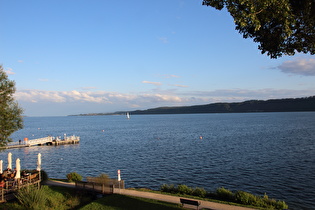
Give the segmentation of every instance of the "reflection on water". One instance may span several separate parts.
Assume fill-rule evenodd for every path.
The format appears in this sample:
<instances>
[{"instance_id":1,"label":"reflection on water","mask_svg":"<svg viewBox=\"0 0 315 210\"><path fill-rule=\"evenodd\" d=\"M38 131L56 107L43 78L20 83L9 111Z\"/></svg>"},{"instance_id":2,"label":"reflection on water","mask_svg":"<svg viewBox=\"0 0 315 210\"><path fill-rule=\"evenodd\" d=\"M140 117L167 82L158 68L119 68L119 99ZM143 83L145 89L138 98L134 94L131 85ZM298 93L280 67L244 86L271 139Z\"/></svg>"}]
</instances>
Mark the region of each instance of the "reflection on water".
<instances>
[{"instance_id":1,"label":"reflection on water","mask_svg":"<svg viewBox=\"0 0 315 210\"><path fill-rule=\"evenodd\" d=\"M192 187L203 187L208 190L213 190L222 186L231 190L242 190L261 195L266 192L270 197L286 201L292 207L297 209L306 208L312 208L315 204L313 199L315 195L310 186L315 186L315 142L315 112L306 113L261 113L239 114L153 115L134 115L131 120L126 120L125 116L52 117L25 117L25 129L16 132L12 137L17 141L26 137L33 139L48 136L76 135L81 137L81 143L75 145L31 147L19 149L12 149L13 159L21 158L22 168L36 169L37 153L42 153L42 167L52 178L65 178L67 173L76 171L84 177L91 176L97 176L102 173L106 173L113 177L117 176L117 170L120 169L122 178L126 181L126 187L146 187L156 189L163 184L185 184ZM0 156L5 165L8 151L1 151Z\"/></svg>"}]
</instances>

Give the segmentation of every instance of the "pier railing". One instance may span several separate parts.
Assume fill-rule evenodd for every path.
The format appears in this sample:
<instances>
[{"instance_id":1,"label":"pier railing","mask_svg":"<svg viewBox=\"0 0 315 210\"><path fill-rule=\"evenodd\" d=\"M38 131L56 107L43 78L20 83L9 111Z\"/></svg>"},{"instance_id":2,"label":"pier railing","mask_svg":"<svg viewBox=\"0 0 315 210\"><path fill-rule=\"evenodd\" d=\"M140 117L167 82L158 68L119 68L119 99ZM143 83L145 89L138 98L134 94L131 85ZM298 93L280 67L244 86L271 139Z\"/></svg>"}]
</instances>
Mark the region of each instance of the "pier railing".
<instances>
[{"instance_id":1,"label":"pier railing","mask_svg":"<svg viewBox=\"0 0 315 210\"><path fill-rule=\"evenodd\" d=\"M48 136L48 137L41 138L32 140L28 140L26 143L26 144L31 146L34 145L40 145L49 143L53 141L53 137L52 136Z\"/></svg>"},{"instance_id":2,"label":"pier railing","mask_svg":"<svg viewBox=\"0 0 315 210\"><path fill-rule=\"evenodd\" d=\"M42 138L37 139L29 140L26 138L24 139L27 139L22 142L21 140L17 142L12 142L10 143L6 146L0 147L0 149L4 149L17 148L27 147L39 145L57 145L72 144L76 144L80 142L80 137L78 136L73 135L71 136L64 136L63 140L61 137L54 137L50 136Z\"/></svg>"}]
</instances>

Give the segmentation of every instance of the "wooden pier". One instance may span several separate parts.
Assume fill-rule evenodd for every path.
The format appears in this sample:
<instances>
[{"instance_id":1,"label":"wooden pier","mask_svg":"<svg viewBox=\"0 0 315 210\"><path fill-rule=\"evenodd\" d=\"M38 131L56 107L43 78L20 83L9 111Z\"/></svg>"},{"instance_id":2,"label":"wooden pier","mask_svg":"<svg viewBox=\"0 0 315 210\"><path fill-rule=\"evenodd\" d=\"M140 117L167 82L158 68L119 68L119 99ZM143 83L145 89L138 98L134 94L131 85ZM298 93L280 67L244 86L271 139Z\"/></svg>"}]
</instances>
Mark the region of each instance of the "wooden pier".
<instances>
[{"instance_id":1,"label":"wooden pier","mask_svg":"<svg viewBox=\"0 0 315 210\"><path fill-rule=\"evenodd\" d=\"M25 138L24 142L18 141L20 142L14 142L10 143L6 146L0 147L0 149L6 149L19 148L35 146L53 146L71 144L78 144L80 141L80 137L78 136L73 136L75 135L67 137L66 136L62 139L58 137L55 138L55 137L50 136L42 138L30 140L26 139Z\"/></svg>"}]
</instances>

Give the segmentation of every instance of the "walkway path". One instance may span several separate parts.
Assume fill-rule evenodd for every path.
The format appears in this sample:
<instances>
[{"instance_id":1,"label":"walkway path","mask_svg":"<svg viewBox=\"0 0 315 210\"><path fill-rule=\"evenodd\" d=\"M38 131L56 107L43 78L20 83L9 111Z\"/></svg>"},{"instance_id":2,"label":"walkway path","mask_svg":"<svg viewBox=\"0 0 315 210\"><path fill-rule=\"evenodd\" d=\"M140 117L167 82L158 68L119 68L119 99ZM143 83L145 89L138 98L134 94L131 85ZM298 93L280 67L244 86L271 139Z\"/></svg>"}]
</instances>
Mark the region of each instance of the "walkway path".
<instances>
[{"instance_id":1,"label":"walkway path","mask_svg":"<svg viewBox=\"0 0 315 210\"><path fill-rule=\"evenodd\" d=\"M125 189L119 189L115 188L113 193L139 197L146 198L156 200L164 201L166 202L180 204L180 200L179 197L175 196L161 194L149 192ZM218 203L208 201L198 200L202 203L199 207L199 209L205 208L203 209L218 210L253 210L253 208L249 208ZM61 186L68 187L75 187L75 183L70 183L58 181L53 181L49 180L44 184L51 185ZM197 199L192 199L195 200Z\"/></svg>"},{"instance_id":2,"label":"walkway path","mask_svg":"<svg viewBox=\"0 0 315 210\"><path fill-rule=\"evenodd\" d=\"M52 180L46 180L44 183L44 185L52 185L56 186L69 187L75 188L75 183L71 182L73 183L67 182L58 181Z\"/></svg>"},{"instance_id":3,"label":"walkway path","mask_svg":"<svg viewBox=\"0 0 315 210\"><path fill-rule=\"evenodd\" d=\"M162 194L133 190L123 189L115 189L114 193L139 197L146 198L163 201L173 203L180 204L180 197ZM201 204L198 209L206 208L204 209L219 210L250 210L251 208L236 206L225 204L218 203L207 201L199 200L197 200L201 202ZM197 199L192 199L195 200Z\"/></svg>"}]
</instances>

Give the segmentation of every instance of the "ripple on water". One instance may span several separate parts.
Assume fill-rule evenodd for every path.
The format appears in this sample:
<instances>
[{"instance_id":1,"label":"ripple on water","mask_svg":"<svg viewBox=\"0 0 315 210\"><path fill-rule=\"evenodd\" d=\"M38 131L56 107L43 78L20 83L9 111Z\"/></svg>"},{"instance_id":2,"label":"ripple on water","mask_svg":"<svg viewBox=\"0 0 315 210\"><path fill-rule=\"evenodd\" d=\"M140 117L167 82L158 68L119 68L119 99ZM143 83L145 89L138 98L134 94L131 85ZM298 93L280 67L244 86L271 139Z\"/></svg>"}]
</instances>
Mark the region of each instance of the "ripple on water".
<instances>
[{"instance_id":1,"label":"ripple on water","mask_svg":"<svg viewBox=\"0 0 315 210\"><path fill-rule=\"evenodd\" d=\"M65 133L79 135L81 139L80 145L68 145L56 147L35 147L11 150L14 158L19 157L23 168L36 168L36 160L38 152L42 153L43 164L42 168L47 171L50 177L59 178L64 178L67 173L75 171L84 176L97 176L101 173L106 173L113 177L117 177L117 169L121 169L121 176L126 182L126 187L146 187L157 189L163 184L185 184L192 187L203 187L208 190L213 190L222 186L231 190L242 190L261 195L266 192L269 197L284 200L294 209L311 209L315 204L314 200L315 194L311 186L315 186L315 124L315 112L307 113L267 113L231 114L175 115L159 115L133 116L131 120L127 120L122 116L68 117L36 118L25 118L25 129L15 133L13 138L20 139L27 137L31 139L50 135L61 136ZM7 151L1 151L0 157L6 162ZM200 135L204 136L201 141Z\"/></svg>"}]
</instances>

